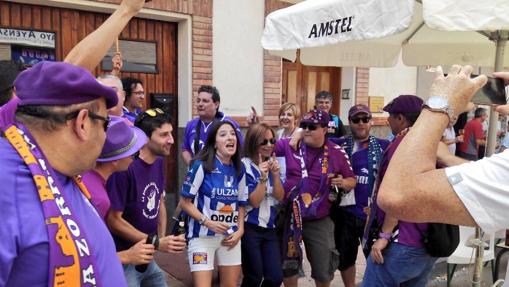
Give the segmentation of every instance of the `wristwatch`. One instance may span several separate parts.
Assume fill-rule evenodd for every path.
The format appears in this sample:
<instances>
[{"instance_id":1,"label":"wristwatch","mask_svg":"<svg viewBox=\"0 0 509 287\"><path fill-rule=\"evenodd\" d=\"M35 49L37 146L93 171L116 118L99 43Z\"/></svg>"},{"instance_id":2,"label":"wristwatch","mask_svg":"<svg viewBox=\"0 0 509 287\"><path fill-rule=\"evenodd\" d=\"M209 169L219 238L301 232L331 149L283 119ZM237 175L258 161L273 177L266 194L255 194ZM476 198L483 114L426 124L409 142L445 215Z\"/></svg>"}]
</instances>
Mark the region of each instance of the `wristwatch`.
<instances>
[{"instance_id":1,"label":"wristwatch","mask_svg":"<svg viewBox=\"0 0 509 287\"><path fill-rule=\"evenodd\" d=\"M209 219L207 216L203 215L202 216L198 222L201 226L202 225L206 222L205 221Z\"/></svg>"},{"instance_id":2,"label":"wristwatch","mask_svg":"<svg viewBox=\"0 0 509 287\"><path fill-rule=\"evenodd\" d=\"M430 96L426 102L427 103L423 104L423 108L425 108L433 112L437 112L446 114L449 118L449 124L454 124L457 120L457 116L455 112L449 107L448 99L442 96Z\"/></svg>"},{"instance_id":3,"label":"wristwatch","mask_svg":"<svg viewBox=\"0 0 509 287\"><path fill-rule=\"evenodd\" d=\"M387 240L390 241L392 237L392 233L379 232L379 235L378 233L379 238L382 238Z\"/></svg>"}]
</instances>

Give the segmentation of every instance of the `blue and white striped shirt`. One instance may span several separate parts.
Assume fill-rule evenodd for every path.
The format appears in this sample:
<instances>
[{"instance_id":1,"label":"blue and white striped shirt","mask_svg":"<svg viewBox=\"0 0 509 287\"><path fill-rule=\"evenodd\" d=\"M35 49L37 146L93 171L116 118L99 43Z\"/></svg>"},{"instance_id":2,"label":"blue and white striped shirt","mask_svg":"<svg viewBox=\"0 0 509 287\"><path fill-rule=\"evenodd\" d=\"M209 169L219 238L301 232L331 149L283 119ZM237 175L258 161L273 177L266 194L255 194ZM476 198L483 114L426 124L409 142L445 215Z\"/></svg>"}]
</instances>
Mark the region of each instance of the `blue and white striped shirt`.
<instances>
[{"instance_id":1,"label":"blue and white striped shirt","mask_svg":"<svg viewBox=\"0 0 509 287\"><path fill-rule=\"evenodd\" d=\"M237 230L238 210L238 206L247 206L248 194L246 184L245 167L241 165L242 170L239 176L236 175L236 170L234 165L226 165L222 163L216 157L215 162L216 169L209 173L204 170L201 160L196 160L189 169L182 187L181 196L193 199L194 204L200 212L206 216L211 220L228 223L235 230ZM215 236L215 233L191 217L189 217L187 238L192 238L208 236ZM221 233L216 235L223 236Z\"/></svg>"},{"instance_id":2,"label":"blue and white striped shirt","mask_svg":"<svg viewBox=\"0 0 509 287\"><path fill-rule=\"evenodd\" d=\"M275 207L279 202L273 195L273 180L272 175L269 175L269 179L266 185L267 189L265 197L261 202L259 208L255 208L250 205L247 208L247 214L245 220L245 222L265 228L275 228L275 223L277 211ZM256 188L261 174L256 164L249 158L243 158L243 162L246 170L246 182L249 194L251 194Z\"/></svg>"}]
</instances>

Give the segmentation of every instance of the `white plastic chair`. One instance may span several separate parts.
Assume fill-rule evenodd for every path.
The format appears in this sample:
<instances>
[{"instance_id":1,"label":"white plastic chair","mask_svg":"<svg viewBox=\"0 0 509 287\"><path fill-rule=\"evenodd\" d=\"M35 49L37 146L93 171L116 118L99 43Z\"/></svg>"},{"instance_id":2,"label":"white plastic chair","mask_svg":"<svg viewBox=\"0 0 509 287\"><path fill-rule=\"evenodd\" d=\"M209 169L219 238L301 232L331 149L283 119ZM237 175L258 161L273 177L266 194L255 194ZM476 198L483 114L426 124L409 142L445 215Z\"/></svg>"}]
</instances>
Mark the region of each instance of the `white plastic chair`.
<instances>
[{"instance_id":1,"label":"white plastic chair","mask_svg":"<svg viewBox=\"0 0 509 287\"><path fill-rule=\"evenodd\" d=\"M456 267L459 264L466 265L475 263L475 249L470 240L475 238L475 228L469 227L460 226L460 241L457 248L452 255L447 258L447 286L450 286ZM495 271L494 266L495 254L494 250L495 242L495 233L491 233L489 236L489 248L484 250L483 263L490 261L492 270L493 281L495 281ZM450 265L452 265L452 270L450 270ZM487 238L486 233L484 238Z\"/></svg>"}]
</instances>

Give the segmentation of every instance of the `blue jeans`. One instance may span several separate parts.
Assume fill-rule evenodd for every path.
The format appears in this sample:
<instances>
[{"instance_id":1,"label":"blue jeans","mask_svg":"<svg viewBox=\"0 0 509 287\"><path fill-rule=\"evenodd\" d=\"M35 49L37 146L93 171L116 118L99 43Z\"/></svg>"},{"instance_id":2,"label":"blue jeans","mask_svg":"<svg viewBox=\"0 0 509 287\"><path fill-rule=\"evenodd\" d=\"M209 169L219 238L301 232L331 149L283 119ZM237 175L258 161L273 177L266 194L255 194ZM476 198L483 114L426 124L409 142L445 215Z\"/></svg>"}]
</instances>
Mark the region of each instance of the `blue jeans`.
<instances>
[{"instance_id":1,"label":"blue jeans","mask_svg":"<svg viewBox=\"0 0 509 287\"><path fill-rule=\"evenodd\" d=\"M437 258L429 256L426 252L425 248L416 248L400 244L396 242L393 242L388 245L387 249L383 251L384 263L380 264L374 263L370 254L367 260L367 264L362 285L367 287L382 286L391 286L425 287L430 273Z\"/></svg>"},{"instance_id":2,"label":"blue jeans","mask_svg":"<svg viewBox=\"0 0 509 287\"><path fill-rule=\"evenodd\" d=\"M141 273L135 270L135 265L130 264L128 265L123 265L124 273L129 287L167 287L165 277L163 272L153 259L149 264L145 272Z\"/></svg>"},{"instance_id":3,"label":"blue jeans","mask_svg":"<svg viewBox=\"0 0 509 287\"><path fill-rule=\"evenodd\" d=\"M283 279L283 274L280 256L279 240L275 229L270 229L259 227L245 222L245 231L241 241L242 255L242 266L243 276L242 287L256 287L260 286L267 287L277 287L281 286Z\"/></svg>"}]
</instances>

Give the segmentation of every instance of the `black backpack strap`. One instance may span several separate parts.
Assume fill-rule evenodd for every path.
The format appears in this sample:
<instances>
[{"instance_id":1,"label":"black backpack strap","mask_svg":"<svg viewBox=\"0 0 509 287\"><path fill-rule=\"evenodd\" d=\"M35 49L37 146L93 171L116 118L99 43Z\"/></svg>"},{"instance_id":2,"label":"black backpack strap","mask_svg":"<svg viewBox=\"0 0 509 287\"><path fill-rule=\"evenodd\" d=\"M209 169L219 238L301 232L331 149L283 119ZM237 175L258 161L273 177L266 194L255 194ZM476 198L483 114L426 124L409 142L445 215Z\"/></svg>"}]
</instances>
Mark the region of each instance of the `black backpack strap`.
<instances>
[{"instance_id":1,"label":"black backpack strap","mask_svg":"<svg viewBox=\"0 0 509 287\"><path fill-rule=\"evenodd\" d=\"M201 119L198 118L198 120L197 124L195 128L195 135L193 144L194 150L194 155L196 155L198 153L199 149L200 133L201 131L201 126L202 124Z\"/></svg>"}]
</instances>

